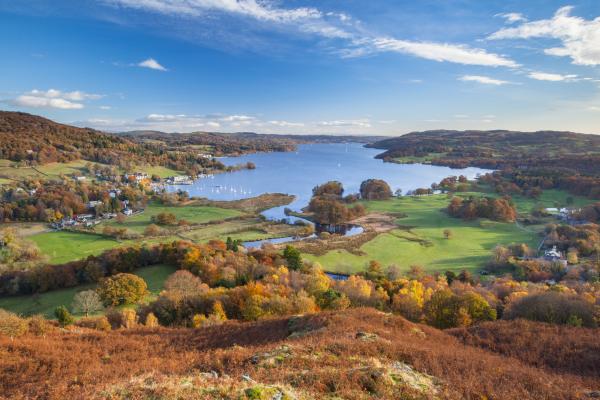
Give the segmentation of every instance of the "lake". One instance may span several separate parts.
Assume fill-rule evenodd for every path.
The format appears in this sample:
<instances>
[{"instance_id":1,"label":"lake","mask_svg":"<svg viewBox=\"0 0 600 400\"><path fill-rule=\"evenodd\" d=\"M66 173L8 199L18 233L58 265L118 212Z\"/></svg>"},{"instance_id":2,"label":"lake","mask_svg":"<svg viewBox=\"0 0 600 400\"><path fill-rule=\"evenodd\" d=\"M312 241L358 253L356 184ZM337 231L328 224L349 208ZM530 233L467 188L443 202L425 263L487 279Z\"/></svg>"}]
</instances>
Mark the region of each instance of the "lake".
<instances>
[{"instance_id":1,"label":"lake","mask_svg":"<svg viewBox=\"0 0 600 400\"><path fill-rule=\"evenodd\" d=\"M360 143L340 144L311 144L299 145L296 152L278 152L249 154L237 157L224 157L219 159L228 166L252 161L256 165L256 169L217 174L210 178L197 179L192 185L170 186L169 191L184 190L192 196L218 200L233 200L252 197L265 193L284 193L295 195L296 199L288 206L270 209L262 213L269 219L285 219L284 208L288 207L295 211L299 211L308 204L312 194L312 190L316 185L332 180L341 181L345 189L344 194L357 193L362 181L371 178L383 179L391 186L392 190L402 189L403 193L417 188L428 187L433 183L452 175L464 175L470 179L489 171L477 168L453 169L447 167L418 164L405 164L385 163L381 160L373 158L383 150L366 148Z\"/></svg>"}]
</instances>

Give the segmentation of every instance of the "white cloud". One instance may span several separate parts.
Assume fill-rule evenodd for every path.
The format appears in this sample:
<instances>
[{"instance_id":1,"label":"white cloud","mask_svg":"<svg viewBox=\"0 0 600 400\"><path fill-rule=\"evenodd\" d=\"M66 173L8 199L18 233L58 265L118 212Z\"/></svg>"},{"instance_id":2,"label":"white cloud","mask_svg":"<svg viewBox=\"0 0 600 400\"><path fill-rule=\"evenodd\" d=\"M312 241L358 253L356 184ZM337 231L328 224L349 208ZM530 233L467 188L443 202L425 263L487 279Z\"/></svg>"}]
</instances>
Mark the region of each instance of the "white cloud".
<instances>
[{"instance_id":1,"label":"white cloud","mask_svg":"<svg viewBox=\"0 0 600 400\"><path fill-rule=\"evenodd\" d=\"M162 13L182 16L195 17L199 16L208 11L215 11L231 13L247 16L260 20L275 22L285 22L309 19L321 18L322 14L319 10L309 7L304 7L287 9L275 7L270 2L251 0L187 0L183 1L179 0L105 0L106 3L138 9L149 10Z\"/></svg>"},{"instance_id":2,"label":"white cloud","mask_svg":"<svg viewBox=\"0 0 600 400\"><path fill-rule=\"evenodd\" d=\"M600 106L591 106L587 107L587 110L589 111L600 112Z\"/></svg>"},{"instance_id":3,"label":"white cloud","mask_svg":"<svg viewBox=\"0 0 600 400\"><path fill-rule=\"evenodd\" d=\"M138 63L137 66L150 69L162 71L167 71L167 69L160 64L154 59L153 58L149 58L145 60Z\"/></svg>"},{"instance_id":4,"label":"white cloud","mask_svg":"<svg viewBox=\"0 0 600 400\"><path fill-rule=\"evenodd\" d=\"M318 125L324 127L352 127L369 128L372 126L369 119L357 119L353 120L342 120L324 121L318 122Z\"/></svg>"},{"instance_id":5,"label":"white cloud","mask_svg":"<svg viewBox=\"0 0 600 400\"><path fill-rule=\"evenodd\" d=\"M503 80L496 79L485 76L473 75L465 75L457 79L462 81L469 82L475 82L483 84L500 86L498 85L501 85L510 84L511 82Z\"/></svg>"},{"instance_id":6,"label":"white cloud","mask_svg":"<svg viewBox=\"0 0 600 400\"><path fill-rule=\"evenodd\" d=\"M305 125L304 123L300 123L294 122L275 120L271 120L273 121L268 121L268 124L280 127L304 127Z\"/></svg>"},{"instance_id":7,"label":"white cloud","mask_svg":"<svg viewBox=\"0 0 600 400\"><path fill-rule=\"evenodd\" d=\"M225 116L221 117L222 122L223 121L230 122L247 122L255 120L256 118L252 116L242 115L228 115L230 116Z\"/></svg>"},{"instance_id":8,"label":"white cloud","mask_svg":"<svg viewBox=\"0 0 600 400\"><path fill-rule=\"evenodd\" d=\"M504 18L507 24L511 24L519 22L526 22L527 18L522 15L524 14L513 12L509 13L505 13L497 14L494 16Z\"/></svg>"},{"instance_id":9,"label":"white cloud","mask_svg":"<svg viewBox=\"0 0 600 400\"><path fill-rule=\"evenodd\" d=\"M113 107L104 105L103 106L99 106L100 109L103 110L109 110Z\"/></svg>"},{"instance_id":10,"label":"white cloud","mask_svg":"<svg viewBox=\"0 0 600 400\"><path fill-rule=\"evenodd\" d=\"M449 62L468 65L475 65L496 67L500 66L507 67L518 67L517 63L510 59L500 55L488 52L482 49L469 47L468 45L430 42L418 42L405 40L401 40L387 37L381 37L368 41L362 40L354 42L360 46L347 52L346 56L352 57L365 55L371 52L394 52L408 54L430 60L441 62Z\"/></svg>"},{"instance_id":11,"label":"white cloud","mask_svg":"<svg viewBox=\"0 0 600 400\"><path fill-rule=\"evenodd\" d=\"M573 6L567 6L559 9L551 19L527 22L515 27L501 29L491 35L488 39L515 39L546 38L555 39L561 42L562 47L554 47L543 50L547 55L570 57L575 65L600 65L600 16L590 21L580 17L571 16Z\"/></svg>"},{"instance_id":12,"label":"white cloud","mask_svg":"<svg viewBox=\"0 0 600 400\"><path fill-rule=\"evenodd\" d=\"M21 107L38 108L50 108L70 110L84 108L84 104L82 102L89 100L96 100L104 97L103 95L91 94L80 91L64 92L53 88L45 91L35 89L9 101L10 104Z\"/></svg>"},{"instance_id":13,"label":"white cloud","mask_svg":"<svg viewBox=\"0 0 600 400\"><path fill-rule=\"evenodd\" d=\"M218 131L223 132L250 131L262 133L285 134L311 133L320 134L359 134L367 132L372 126L371 121L367 118L318 121L289 121L281 119L262 119L256 116L240 114L220 114L198 115L153 113L134 120L127 120L96 118L74 122L77 126L89 126L109 131L154 130L170 132ZM376 123L393 125L396 121L379 121Z\"/></svg>"},{"instance_id":14,"label":"white cloud","mask_svg":"<svg viewBox=\"0 0 600 400\"><path fill-rule=\"evenodd\" d=\"M45 108L68 109L80 109L84 108L84 104L71 102L67 100L58 98L47 98L28 95L22 95L10 102L14 105L23 107L38 108Z\"/></svg>"},{"instance_id":15,"label":"white cloud","mask_svg":"<svg viewBox=\"0 0 600 400\"><path fill-rule=\"evenodd\" d=\"M577 80L577 75L564 75L552 73L539 72L535 72L535 71L528 74L529 77L533 79L543 81L564 82L568 82Z\"/></svg>"},{"instance_id":16,"label":"white cloud","mask_svg":"<svg viewBox=\"0 0 600 400\"><path fill-rule=\"evenodd\" d=\"M484 49L474 48L461 44L440 43L431 41L413 41L375 35L367 30L362 23L343 13L323 12L313 7L285 8L278 6L281 2L268 0L105 0L103 2L119 7L124 7L186 18L210 18L215 12L251 18L255 20L267 22L262 28L272 30L282 26L290 27L300 33L315 35L327 40L337 40L338 42L328 48L345 57L358 57L381 52L393 52L411 55L434 61L458 63L468 65L518 67L516 62L504 56L488 52Z\"/></svg>"}]
</instances>

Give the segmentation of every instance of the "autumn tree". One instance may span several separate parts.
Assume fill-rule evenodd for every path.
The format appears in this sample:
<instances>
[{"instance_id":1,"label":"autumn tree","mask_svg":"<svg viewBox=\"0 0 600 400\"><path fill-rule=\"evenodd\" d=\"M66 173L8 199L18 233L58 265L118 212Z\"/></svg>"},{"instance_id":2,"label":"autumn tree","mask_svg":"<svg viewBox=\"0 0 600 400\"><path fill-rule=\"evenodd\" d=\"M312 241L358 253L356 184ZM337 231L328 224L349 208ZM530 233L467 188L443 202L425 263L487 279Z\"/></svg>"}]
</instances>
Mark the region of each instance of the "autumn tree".
<instances>
[{"instance_id":1,"label":"autumn tree","mask_svg":"<svg viewBox=\"0 0 600 400\"><path fill-rule=\"evenodd\" d=\"M392 192L390 187L385 181L378 179L369 179L362 182L360 186L360 194L362 199L369 200L386 200L392 197Z\"/></svg>"},{"instance_id":2,"label":"autumn tree","mask_svg":"<svg viewBox=\"0 0 600 400\"><path fill-rule=\"evenodd\" d=\"M120 273L110 277L106 278L101 281L97 291L106 306L115 306L127 304L134 304L141 300L147 293L147 284L142 278L136 275L125 273Z\"/></svg>"},{"instance_id":3,"label":"autumn tree","mask_svg":"<svg viewBox=\"0 0 600 400\"><path fill-rule=\"evenodd\" d=\"M165 282L164 286L168 296L175 299L180 299L191 296L199 295L206 292L208 290L208 286L201 281L197 276L186 270L179 270L169 276Z\"/></svg>"},{"instance_id":4,"label":"autumn tree","mask_svg":"<svg viewBox=\"0 0 600 400\"><path fill-rule=\"evenodd\" d=\"M177 223L177 218L175 214L167 212L163 212L151 217L151 221L156 224L159 225L176 225Z\"/></svg>"}]
</instances>

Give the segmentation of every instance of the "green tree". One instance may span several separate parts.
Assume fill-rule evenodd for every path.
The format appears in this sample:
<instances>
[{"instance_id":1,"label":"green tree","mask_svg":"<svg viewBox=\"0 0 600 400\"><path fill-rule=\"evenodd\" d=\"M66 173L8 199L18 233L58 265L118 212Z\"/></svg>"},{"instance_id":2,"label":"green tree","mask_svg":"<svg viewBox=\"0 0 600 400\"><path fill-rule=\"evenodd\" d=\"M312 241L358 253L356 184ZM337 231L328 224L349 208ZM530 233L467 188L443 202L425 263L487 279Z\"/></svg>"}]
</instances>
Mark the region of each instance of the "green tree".
<instances>
[{"instance_id":1,"label":"green tree","mask_svg":"<svg viewBox=\"0 0 600 400\"><path fill-rule=\"evenodd\" d=\"M288 244L284 250L283 255L287 262L290 269L294 270L298 270L302 268L303 262L302 263L301 253L294 247Z\"/></svg>"},{"instance_id":2,"label":"green tree","mask_svg":"<svg viewBox=\"0 0 600 400\"><path fill-rule=\"evenodd\" d=\"M61 327L65 327L74 323L75 321L74 317L71 314L67 308L63 305L61 305L55 309L54 313Z\"/></svg>"},{"instance_id":3,"label":"green tree","mask_svg":"<svg viewBox=\"0 0 600 400\"><path fill-rule=\"evenodd\" d=\"M97 290L100 297L106 306L115 306L127 304L134 304L140 301L147 293L147 284L142 278L136 275L125 273L119 273L119 274L106 278L102 280Z\"/></svg>"}]
</instances>

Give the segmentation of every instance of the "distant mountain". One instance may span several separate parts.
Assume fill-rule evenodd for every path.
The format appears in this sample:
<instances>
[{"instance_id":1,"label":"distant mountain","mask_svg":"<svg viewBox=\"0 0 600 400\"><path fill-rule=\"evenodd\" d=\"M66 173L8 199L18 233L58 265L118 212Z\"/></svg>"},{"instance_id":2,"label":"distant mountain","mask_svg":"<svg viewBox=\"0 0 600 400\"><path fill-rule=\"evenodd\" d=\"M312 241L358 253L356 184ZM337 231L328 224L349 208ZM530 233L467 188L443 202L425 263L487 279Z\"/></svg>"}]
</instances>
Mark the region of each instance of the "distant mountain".
<instances>
[{"instance_id":1,"label":"distant mountain","mask_svg":"<svg viewBox=\"0 0 600 400\"><path fill-rule=\"evenodd\" d=\"M582 174L593 175L600 174L600 135L587 134L559 131L524 132L501 130L482 131L476 130L459 131L451 130L431 130L433 131L412 132L403 136L384 139L368 145L370 147L385 150L378 158L390 161L406 162L407 160L415 162L425 161L429 163L454 167L474 166L493 169L523 167L551 167L555 169L569 169Z\"/></svg>"},{"instance_id":2,"label":"distant mountain","mask_svg":"<svg viewBox=\"0 0 600 400\"><path fill-rule=\"evenodd\" d=\"M299 143L343 143L348 142L367 143L371 143L385 139L385 136L365 135L347 135L305 134L263 134L252 132L230 132L232 133L218 132L200 131L185 133L172 132L172 133L153 130L136 130L118 133L118 135L129 137L136 137L155 138L160 137L164 138L168 137L179 138L215 137L243 139L259 139L288 140Z\"/></svg>"}]
</instances>

